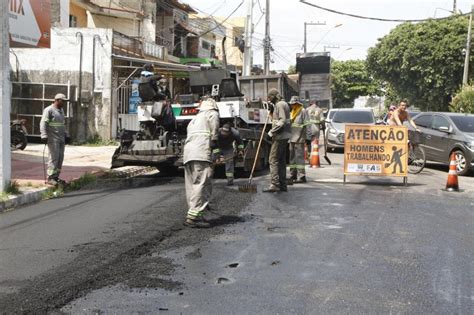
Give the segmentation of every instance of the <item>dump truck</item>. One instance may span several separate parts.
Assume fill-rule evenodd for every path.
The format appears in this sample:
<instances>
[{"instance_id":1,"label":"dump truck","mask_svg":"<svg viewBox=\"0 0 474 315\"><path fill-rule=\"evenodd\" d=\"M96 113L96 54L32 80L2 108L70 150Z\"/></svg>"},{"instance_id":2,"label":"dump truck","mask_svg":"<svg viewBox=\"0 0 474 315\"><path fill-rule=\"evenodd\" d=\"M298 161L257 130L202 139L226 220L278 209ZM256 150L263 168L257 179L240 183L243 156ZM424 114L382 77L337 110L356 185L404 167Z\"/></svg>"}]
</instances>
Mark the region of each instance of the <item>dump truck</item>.
<instances>
[{"instance_id":1,"label":"dump truck","mask_svg":"<svg viewBox=\"0 0 474 315\"><path fill-rule=\"evenodd\" d=\"M331 78L330 75L330 52L313 52L307 53L297 54L296 63L296 70L299 74L299 95L300 99L308 101L314 100L318 101L319 107L328 110L332 108Z\"/></svg>"},{"instance_id":2,"label":"dump truck","mask_svg":"<svg viewBox=\"0 0 474 315\"><path fill-rule=\"evenodd\" d=\"M278 74L243 76L238 78L240 89L247 98L251 100L266 100L269 90L274 88L278 90L285 101L289 101L292 96L298 95L299 91L298 84L289 78L287 74L283 73Z\"/></svg>"},{"instance_id":3,"label":"dump truck","mask_svg":"<svg viewBox=\"0 0 474 315\"><path fill-rule=\"evenodd\" d=\"M245 98L239 89L236 80L232 78L230 72L224 69L209 69L189 73L190 93L179 95L175 98L177 102L170 105L175 119L172 126L164 125L163 118L159 116L160 108L167 107L153 102L143 102L138 105L137 113L140 126L138 131L121 129L119 133L120 146L115 152L112 158L112 168L127 166L154 166L164 173L174 174L183 163L183 154L187 125L198 112L199 100L204 96L209 95L215 99L218 106L221 125L229 121L239 131L245 146L243 158L236 157L235 168L250 171L257 152L257 144L268 115L268 103L261 101L251 101ZM256 169L267 168L270 143L265 134ZM267 129L271 127L269 122Z\"/></svg>"}]
</instances>

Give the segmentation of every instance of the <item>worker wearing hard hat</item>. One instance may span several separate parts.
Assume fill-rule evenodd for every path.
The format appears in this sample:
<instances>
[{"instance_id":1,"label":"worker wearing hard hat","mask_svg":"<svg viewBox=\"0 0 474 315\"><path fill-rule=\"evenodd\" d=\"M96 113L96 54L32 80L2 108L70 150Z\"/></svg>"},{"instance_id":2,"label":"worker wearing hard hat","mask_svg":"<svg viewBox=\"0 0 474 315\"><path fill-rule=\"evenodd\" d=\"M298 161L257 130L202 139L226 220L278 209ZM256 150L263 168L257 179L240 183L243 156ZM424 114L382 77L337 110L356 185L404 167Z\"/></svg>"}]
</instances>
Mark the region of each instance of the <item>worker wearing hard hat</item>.
<instances>
[{"instance_id":1,"label":"worker wearing hard hat","mask_svg":"<svg viewBox=\"0 0 474 315\"><path fill-rule=\"evenodd\" d=\"M308 121L307 112L297 96L293 96L289 103L291 109L290 113L291 125L291 137L289 141L290 167L290 180L294 183L306 183L305 162L304 156L305 152L304 149L306 138L306 125Z\"/></svg>"},{"instance_id":2,"label":"worker wearing hard hat","mask_svg":"<svg viewBox=\"0 0 474 315\"><path fill-rule=\"evenodd\" d=\"M213 156L212 151L217 148L217 144L219 128L219 116L217 104L213 99L207 99L201 103L198 113L189 124L187 128L187 137L185 142L183 158L185 173L185 185L188 208L187 216L184 223L186 226L200 228L207 228L211 226L203 217L205 210L209 209L209 204L212 192L212 186L211 179L213 175Z\"/></svg>"},{"instance_id":3,"label":"worker wearing hard hat","mask_svg":"<svg viewBox=\"0 0 474 315\"><path fill-rule=\"evenodd\" d=\"M270 161L271 185L267 188L262 191L267 192L287 191L286 168L286 153L288 141L291 136L291 129L290 110L288 105L281 97L279 93L276 89L271 89L268 94L268 101L273 104L272 123L272 127L268 134L272 141L269 159Z\"/></svg>"}]
</instances>

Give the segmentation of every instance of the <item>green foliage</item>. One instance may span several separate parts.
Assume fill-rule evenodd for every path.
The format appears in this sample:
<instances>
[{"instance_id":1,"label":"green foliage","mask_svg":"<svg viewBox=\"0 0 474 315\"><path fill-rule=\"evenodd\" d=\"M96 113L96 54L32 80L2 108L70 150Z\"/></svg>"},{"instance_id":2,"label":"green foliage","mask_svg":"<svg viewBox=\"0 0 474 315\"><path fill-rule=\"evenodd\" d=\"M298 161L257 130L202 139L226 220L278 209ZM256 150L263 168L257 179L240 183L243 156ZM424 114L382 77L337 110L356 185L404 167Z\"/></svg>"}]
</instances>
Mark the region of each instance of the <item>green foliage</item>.
<instances>
[{"instance_id":1,"label":"green foliage","mask_svg":"<svg viewBox=\"0 0 474 315\"><path fill-rule=\"evenodd\" d=\"M369 72L379 79L386 82L393 93L391 98L407 98L410 102L423 110L447 110L452 96L458 89L462 81L464 59L462 52L466 42L468 21L467 17L457 17L452 19L440 20L432 20L415 24L408 23L400 24L378 42L376 46L369 50L367 61Z\"/></svg>"},{"instance_id":2,"label":"green foliage","mask_svg":"<svg viewBox=\"0 0 474 315\"><path fill-rule=\"evenodd\" d=\"M349 60L347 61L333 61L331 65L332 89L332 94L334 103L334 107L338 108L347 107L352 107L354 101L357 97L369 95L372 96L381 94L381 86L379 82L375 80L370 76L364 61L360 60Z\"/></svg>"},{"instance_id":3,"label":"green foliage","mask_svg":"<svg viewBox=\"0 0 474 315\"><path fill-rule=\"evenodd\" d=\"M294 74L298 73L296 71L296 66L294 65L290 65L287 71L288 74Z\"/></svg>"},{"instance_id":4,"label":"green foliage","mask_svg":"<svg viewBox=\"0 0 474 315\"><path fill-rule=\"evenodd\" d=\"M450 107L451 112L468 113L474 114L474 85L469 85L471 86L466 86L462 88L460 92L454 97Z\"/></svg>"},{"instance_id":5,"label":"green foliage","mask_svg":"<svg viewBox=\"0 0 474 315\"><path fill-rule=\"evenodd\" d=\"M47 199L51 199L63 196L64 195L64 191L62 187L59 187L55 188L50 188L46 190L42 193L42 199L47 200Z\"/></svg>"},{"instance_id":6,"label":"green foliage","mask_svg":"<svg viewBox=\"0 0 474 315\"><path fill-rule=\"evenodd\" d=\"M72 181L67 187L67 191L78 190L86 186L93 184L97 181L97 177L94 175L90 173L86 173L76 180Z\"/></svg>"},{"instance_id":7,"label":"green foliage","mask_svg":"<svg viewBox=\"0 0 474 315\"><path fill-rule=\"evenodd\" d=\"M10 195L17 195L21 194L21 192L19 188L19 185L17 181L13 180L14 181L8 181L5 186L4 191L5 194Z\"/></svg>"}]
</instances>

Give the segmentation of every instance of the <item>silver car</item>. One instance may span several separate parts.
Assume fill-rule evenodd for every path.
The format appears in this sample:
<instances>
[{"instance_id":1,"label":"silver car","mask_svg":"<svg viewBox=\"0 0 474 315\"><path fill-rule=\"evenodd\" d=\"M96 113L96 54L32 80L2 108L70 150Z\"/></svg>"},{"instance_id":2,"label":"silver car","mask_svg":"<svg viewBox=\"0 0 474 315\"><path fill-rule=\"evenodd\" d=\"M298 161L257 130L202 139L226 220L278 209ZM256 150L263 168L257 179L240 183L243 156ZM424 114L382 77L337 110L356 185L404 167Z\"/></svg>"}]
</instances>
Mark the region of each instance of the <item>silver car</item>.
<instances>
[{"instance_id":1,"label":"silver car","mask_svg":"<svg viewBox=\"0 0 474 315\"><path fill-rule=\"evenodd\" d=\"M372 110L363 108L359 109L340 109L336 111L332 120L328 125L326 132L328 144L328 148L343 148L344 146L345 124L362 124L375 125L376 122L374 114Z\"/></svg>"}]
</instances>

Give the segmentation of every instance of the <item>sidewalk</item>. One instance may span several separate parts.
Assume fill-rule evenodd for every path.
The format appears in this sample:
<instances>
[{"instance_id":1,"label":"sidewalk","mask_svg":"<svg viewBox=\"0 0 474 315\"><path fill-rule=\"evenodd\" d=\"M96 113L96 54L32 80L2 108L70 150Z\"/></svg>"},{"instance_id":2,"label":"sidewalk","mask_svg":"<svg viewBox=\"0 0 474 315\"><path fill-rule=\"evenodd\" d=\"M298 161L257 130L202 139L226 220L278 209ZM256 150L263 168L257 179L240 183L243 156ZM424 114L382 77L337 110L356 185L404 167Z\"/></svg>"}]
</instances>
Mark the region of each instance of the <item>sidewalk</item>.
<instances>
[{"instance_id":1,"label":"sidewalk","mask_svg":"<svg viewBox=\"0 0 474 315\"><path fill-rule=\"evenodd\" d=\"M16 196L12 196L7 200L0 201L0 212L25 204L35 202L41 199L43 194L48 188L44 182L44 176L43 151L45 146L41 144L29 144L24 151L12 151L12 181L16 181L20 185L21 195ZM61 175L62 180L69 182L79 178L86 173L98 174L110 169L111 161L112 156L117 146L101 146L97 147L79 146L71 146L67 145L65 151L65 157ZM48 150L46 149L44 158L46 163L48 159Z\"/></svg>"}]
</instances>

